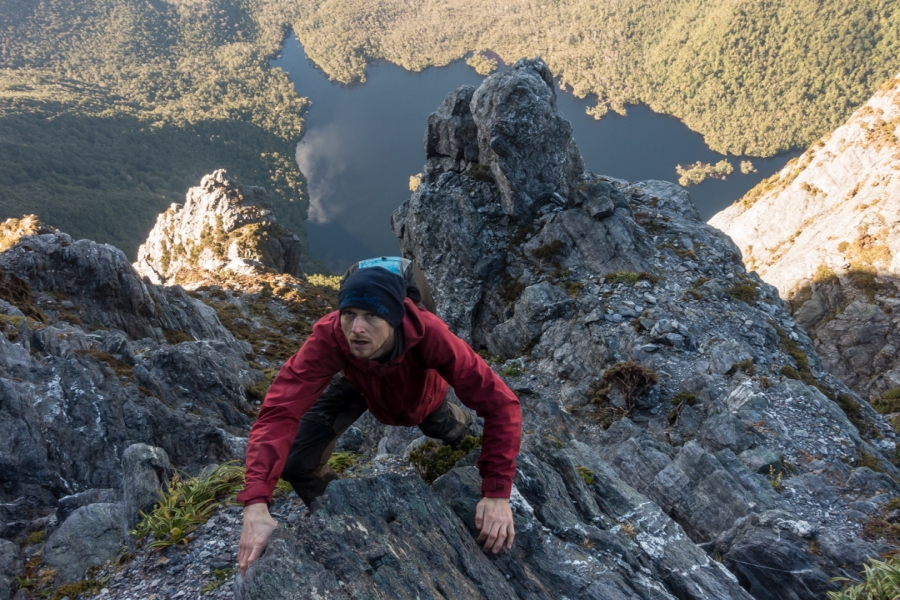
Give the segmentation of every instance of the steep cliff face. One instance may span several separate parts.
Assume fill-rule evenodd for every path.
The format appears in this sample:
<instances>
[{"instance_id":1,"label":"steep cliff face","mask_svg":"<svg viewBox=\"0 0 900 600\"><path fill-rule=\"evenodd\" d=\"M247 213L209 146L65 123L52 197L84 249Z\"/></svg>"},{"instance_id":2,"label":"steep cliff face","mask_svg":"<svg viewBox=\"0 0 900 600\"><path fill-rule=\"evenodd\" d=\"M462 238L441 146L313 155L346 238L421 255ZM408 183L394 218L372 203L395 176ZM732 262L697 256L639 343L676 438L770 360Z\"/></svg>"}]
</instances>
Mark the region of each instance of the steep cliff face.
<instances>
[{"instance_id":1,"label":"steep cliff face","mask_svg":"<svg viewBox=\"0 0 900 600\"><path fill-rule=\"evenodd\" d=\"M710 223L730 235L740 247L749 268L756 269L766 282L772 283L789 302L791 312L814 339L815 346L831 372L845 380L855 391L874 398L900 384L900 301L900 159L900 76L887 82L878 93L837 130L817 142L796 161L746 195L741 201L712 218Z\"/></svg>"},{"instance_id":2,"label":"steep cliff face","mask_svg":"<svg viewBox=\"0 0 900 600\"><path fill-rule=\"evenodd\" d=\"M302 276L300 265L302 245L298 238L276 222L267 193L263 188L243 185L220 169L202 179L200 185L189 190L184 204L174 204L159 217L146 242L139 247L135 267L138 273L156 284L183 283L193 279L197 271L219 271L225 269L241 274L250 274L271 272Z\"/></svg>"},{"instance_id":3,"label":"steep cliff face","mask_svg":"<svg viewBox=\"0 0 900 600\"><path fill-rule=\"evenodd\" d=\"M878 414L825 371L805 334L785 311L774 288L744 270L737 247L719 231L702 223L685 190L665 182L631 183L584 172L569 130L560 123L546 66L539 60L519 62L510 72L489 77L477 91L466 87L451 93L429 121L426 136L427 163L420 188L392 216L404 253L422 265L443 319L497 364L523 402L524 436L512 500L519 537L513 551L497 557L482 555L466 534L479 494L471 455L429 487L395 475L335 482L297 528L277 532L272 546L236 589L239 598L302 597L312 589L326 597L641 598L822 598L833 575L853 572L863 560L885 549L882 539L861 537L862 526L899 487L890 476L900 473L882 454L893 455L897 435ZM532 123L543 123L553 130L535 131Z\"/></svg>"}]
</instances>

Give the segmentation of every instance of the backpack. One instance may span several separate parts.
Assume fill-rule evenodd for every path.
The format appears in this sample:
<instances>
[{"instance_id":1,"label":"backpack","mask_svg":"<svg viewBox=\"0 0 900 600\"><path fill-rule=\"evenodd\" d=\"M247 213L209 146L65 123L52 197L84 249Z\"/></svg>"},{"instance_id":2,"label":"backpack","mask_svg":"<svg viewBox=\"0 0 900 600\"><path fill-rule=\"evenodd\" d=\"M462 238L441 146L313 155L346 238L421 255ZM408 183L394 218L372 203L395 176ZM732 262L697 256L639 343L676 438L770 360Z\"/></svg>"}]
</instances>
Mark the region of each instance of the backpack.
<instances>
[{"instance_id":1,"label":"backpack","mask_svg":"<svg viewBox=\"0 0 900 600\"><path fill-rule=\"evenodd\" d=\"M341 288L349 276L359 269L375 267L381 267L404 278L406 289L406 295L418 306L436 314L436 307L423 272L413 261L405 258L393 256L389 257L383 256L376 258L368 259L357 262L346 271L341 278Z\"/></svg>"}]
</instances>

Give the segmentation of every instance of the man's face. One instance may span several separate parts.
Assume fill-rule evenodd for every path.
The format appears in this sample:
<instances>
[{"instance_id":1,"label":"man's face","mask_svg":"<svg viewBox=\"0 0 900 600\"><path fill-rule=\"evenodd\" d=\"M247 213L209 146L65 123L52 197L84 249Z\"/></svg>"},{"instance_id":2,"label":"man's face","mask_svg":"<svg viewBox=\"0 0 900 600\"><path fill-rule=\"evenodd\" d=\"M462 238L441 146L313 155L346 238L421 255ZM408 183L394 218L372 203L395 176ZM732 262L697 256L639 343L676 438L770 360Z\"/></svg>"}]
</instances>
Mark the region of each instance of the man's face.
<instances>
[{"instance_id":1,"label":"man's face","mask_svg":"<svg viewBox=\"0 0 900 600\"><path fill-rule=\"evenodd\" d=\"M389 354L394 348L394 329L387 321L373 313L364 309L350 307L342 310L340 317L341 329L347 340L352 354L357 358L374 359Z\"/></svg>"}]
</instances>

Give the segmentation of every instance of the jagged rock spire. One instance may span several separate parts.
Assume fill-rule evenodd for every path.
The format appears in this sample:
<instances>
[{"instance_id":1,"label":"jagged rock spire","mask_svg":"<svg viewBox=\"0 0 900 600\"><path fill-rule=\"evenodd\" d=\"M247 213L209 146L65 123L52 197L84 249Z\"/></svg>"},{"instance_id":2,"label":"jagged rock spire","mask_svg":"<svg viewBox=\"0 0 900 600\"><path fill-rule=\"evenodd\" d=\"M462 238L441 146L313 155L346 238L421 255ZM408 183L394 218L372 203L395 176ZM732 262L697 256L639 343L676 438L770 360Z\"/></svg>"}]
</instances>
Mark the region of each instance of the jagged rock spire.
<instances>
[{"instance_id":1,"label":"jagged rock spire","mask_svg":"<svg viewBox=\"0 0 900 600\"><path fill-rule=\"evenodd\" d=\"M140 246L134 268L155 284L180 282L179 276L198 269L216 271L227 268L238 273L264 272L268 270L302 277L300 264L302 243L292 232L277 223L267 193L263 188L244 185L227 175L223 168L203 177L199 186L189 190L184 204L173 204L159 216L145 243Z\"/></svg>"},{"instance_id":2,"label":"jagged rock spire","mask_svg":"<svg viewBox=\"0 0 900 600\"><path fill-rule=\"evenodd\" d=\"M441 173L449 171L462 172L467 169L478 177L490 176L497 183L504 212L519 221L530 220L541 207L551 202L565 202L573 193L578 179L584 171L584 165L572 135L572 126L558 111L552 74L542 59L520 59L510 71L489 76L476 91L470 86L464 86L449 94L436 112L429 117L425 140L427 163L425 173L427 182L433 182Z\"/></svg>"}]
</instances>

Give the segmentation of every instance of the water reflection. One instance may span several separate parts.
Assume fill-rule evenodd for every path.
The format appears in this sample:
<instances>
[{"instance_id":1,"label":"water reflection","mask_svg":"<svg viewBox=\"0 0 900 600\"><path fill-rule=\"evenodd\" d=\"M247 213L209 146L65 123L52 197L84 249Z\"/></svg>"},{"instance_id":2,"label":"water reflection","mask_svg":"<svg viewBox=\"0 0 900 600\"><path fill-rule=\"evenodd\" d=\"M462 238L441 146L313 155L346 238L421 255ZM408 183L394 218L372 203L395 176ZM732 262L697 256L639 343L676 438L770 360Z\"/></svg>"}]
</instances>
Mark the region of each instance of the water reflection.
<instances>
[{"instance_id":1,"label":"water reflection","mask_svg":"<svg viewBox=\"0 0 900 600\"><path fill-rule=\"evenodd\" d=\"M436 109L448 92L464 84L477 86L484 79L462 61L414 73L384 61L370 66L366 83L348 86L332 83L308 59L297 39L291 34L280 57L271 64L287 71L299 94L310 98L312 105L306 116L307 133L297 148L297 162L308 179L311 208L307 224L311 253L324 260L332 271L339 272L357 260L377 254L397 254L399 245L390 230L389 219L394 209L409 196L409 177L421 171L424 162L423 139L427 116ZM610 115L598 121L584 113L590 102L565 93L558 93L559 110L572 122L577 143L589 170L627 180L662 179L676 181L675 165L701 161L714 163L724 157L706 147L701 137L677 120L637 105L628 109L628 116ZM771 175L796 153L768 159L751 159L759 172L744 176L737 170L742 157L730 157L736 171L726 181L710 180L689 189L701 215L705 220L738 198L764 177Z\"/></svg>"}]
</instances>

